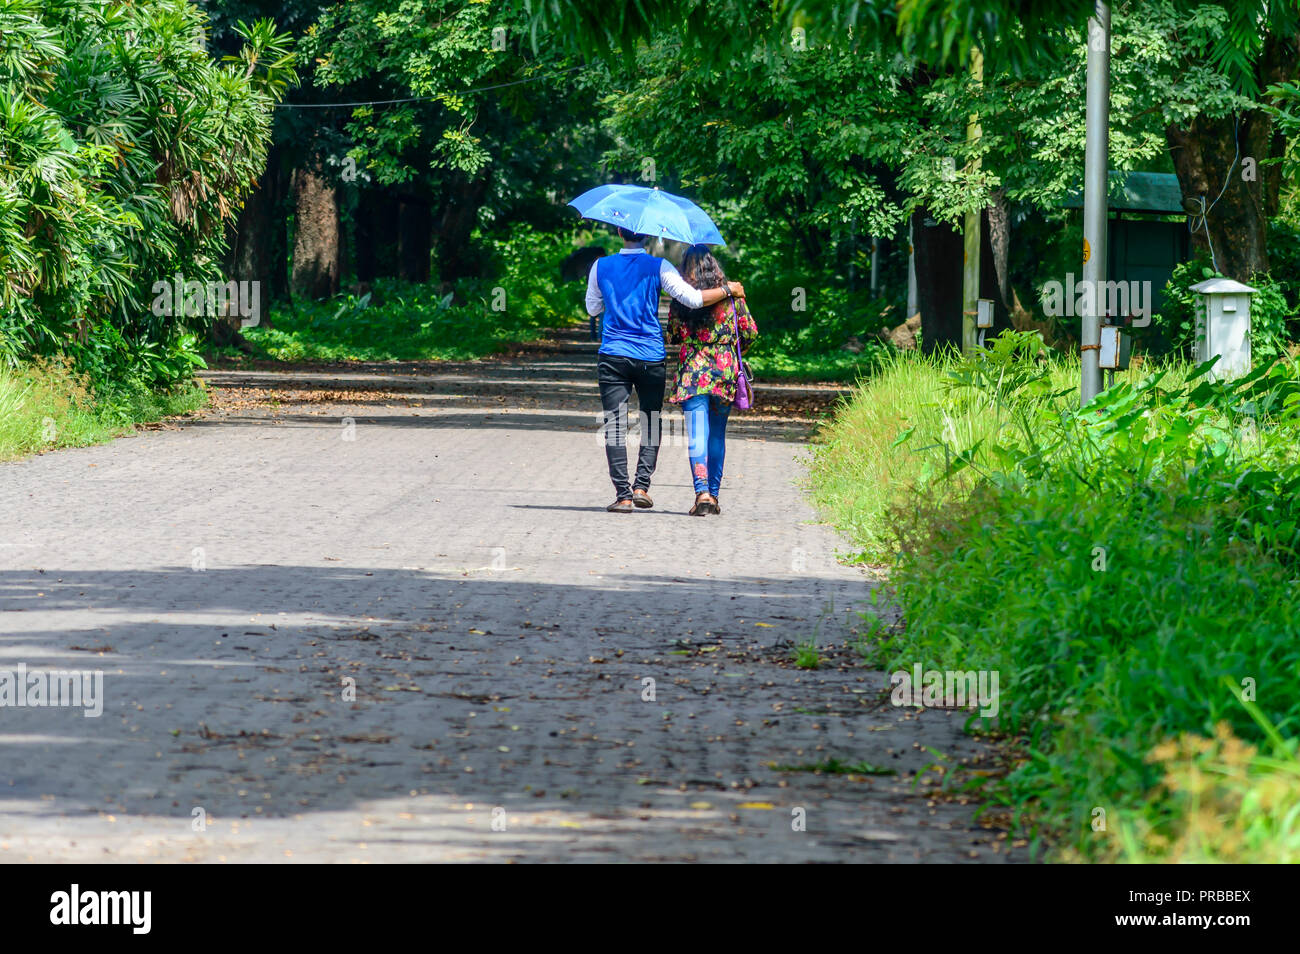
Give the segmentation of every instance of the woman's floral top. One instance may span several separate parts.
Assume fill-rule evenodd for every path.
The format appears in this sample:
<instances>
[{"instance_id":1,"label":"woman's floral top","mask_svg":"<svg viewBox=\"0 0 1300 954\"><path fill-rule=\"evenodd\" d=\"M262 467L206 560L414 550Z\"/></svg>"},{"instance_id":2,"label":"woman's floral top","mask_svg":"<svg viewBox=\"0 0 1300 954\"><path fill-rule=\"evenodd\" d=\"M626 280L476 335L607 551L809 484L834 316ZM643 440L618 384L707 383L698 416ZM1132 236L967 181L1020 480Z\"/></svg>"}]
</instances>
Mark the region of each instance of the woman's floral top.
<instances>
[{"instance_id":1,"label":"woman's floral top","mask_svg":"<svg viewBox=\"0 0 1300 954\"><path fill-rule=\"evenodd\" d=\"M738 325L742 352L750 346L758 334L756 323L742 299L726 299L713 306L712 322L691 333L685 322L673 314L668 322L668 339L670 345L680 345L676 386L670 399L671 403L680 403L693 396L701 394L713 395L730 403L735 401L738 370L736 352Z\"/></svg>"}]
</instances>

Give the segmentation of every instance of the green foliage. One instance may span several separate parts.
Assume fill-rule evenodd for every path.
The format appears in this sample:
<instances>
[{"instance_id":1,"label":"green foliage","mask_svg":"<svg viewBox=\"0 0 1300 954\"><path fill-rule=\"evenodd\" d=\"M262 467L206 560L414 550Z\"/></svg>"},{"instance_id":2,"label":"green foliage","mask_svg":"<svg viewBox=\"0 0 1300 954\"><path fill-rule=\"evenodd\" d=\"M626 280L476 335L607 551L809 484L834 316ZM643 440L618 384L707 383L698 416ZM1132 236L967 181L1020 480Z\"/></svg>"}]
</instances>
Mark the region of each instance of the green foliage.
<instances>
[{"instance_id":1,"label":"green foliage","mask_svg":"<svg viewBox=\"0 0 1300 954\"><path fill-rule=\"evenodd\" d=\"M682 37L689 49L701 51L713 63L725 62L768 40L790 38L793 28L804 31L811 44L850 38L858 51L880 55L907 54L934 68L964 67L974 49L982 50L990 66L1019 77L1052 58L1063 41L1077 42L1096 6L1086 0L873 0L849 3L838 0L778 0L770 4L752 4L739 0L705 3L701 0L636 4L613 18L600 0L516 0L528 14L535 45L541 33L562 37L577 48L609 58L620 50L627 57L641 43L662 32ZM1187 19L1189 28L1215 27L1211 36L1196 53L1207 69L1221 74L1235 87L1250 95L1259 92L1255 66L1264 45L1260 27L1264 24L1283 37L1294 34L1300 14L1291 0L1245 0L1224 4L1206 4L1193 0L1175 0L1160 5ZM1121 22L1150 4L1114 4L1112 22Z\"/></svg>"},{"instance_id":2,"label":"green foliage","mask_svg":"<svg viewBox=\"0 0 1300 954\"><path fill-rule=\"evenodd\" d=\"M1275 745L1270 752L1242 742L1225 722L1216 726L1213 738L1188 732L1164 742L1149 752L1146 760L1163 773L1159 785L1161 812L1143 813L1132 819L1121 819L1118 834L1124 860L1131 863L1294 863L1300 859L1300 760L1296 756L1294 742ZM1275 735L1277 730L1261 716L1260 725Z\"/></svg>"},{"instance_id":3,"label":"green foliage","mask_svg":"<svg viewBox=\"0 0 1300 954\"><path fill-rule=\"evenodd\" d=\"M682 45L675 33L654 36L636 50L634 69L603 63L604 127L615 144L604 158L616 175L688 193L711 209L728 243L728 265L757 299L760 314L785 315L793 288L856 296L870 265L871 235L890 240L880 264L894 325L902 321L906 278L906 222L916 212L951 224L997 200L1008 202L1021 230L1012 244L1013 273L1035 285L1078 268L1080 230L1062 226L1057 205L1078 186L1084 143L1083 112L1078 108L1087 63L1081 31L1052 31L1036 39L1046 47L1043 56L1016 73L986 62L982 81L965 69L935 70L895 46L828 30L808 22L808 45L795 44L788 34L765 34L727 55ZM1109 158L1116 170L1145 169L1168 161L1165 127L1203 113L1219 116L1254 104L1196 57L1210 48L1221 25L1212 14L1158 1L1126 10L1115 22L1111 76ZM807 348L777 335L760 346L794 355ZM837 306L803 315L806 325L835 324ZM1020 222L1026 206L1048 215L1048 223ZM979 116L980 136L971 141L966 127L972 114ZM764 332L785 332L768 320Z\"/></svg>"},{"instance_id":4,"label":"green foliage","mask_svg":"<svg viewBox=\"0 0 1300 954\"><path fill-rule=\"evenodd\" d=\"M1166 285L1162 310L1152 316L1150 332L1135 331L1136 335L1149 338L1159 335L1167 345L1185 358L1192 357L1195 342L1196 318L1199 309L1200 295L1189 290L1191 286L1216 274L1203 260L1192 260L1176 266L1170 280Z\"/></svg>"},{"instance_id":5,"label":"green foliage","mask_svg":"<svg viewBox=\"0 0 1300 954\"><path fill-rule=\"evenodd\" d=\"M987 441L997 433L996 405L974 400L970 390L952 391L953 374L969 376L971 369L959 370L950 354L929 359L915 352L885 351L860 391L840 409L833 424L820 435L811 475L811 490L816 503L863 553L863 560L881 563L895 558L897 542L892 519L893 510L908 505L920 491L943 498L967 493L973 472L945 478L949 461L965 448ZM1045 364L1051 393L1070 391L1078 387L1078 361L1054 356ZM998 349L1035 347L1016 335L1002 335ZM927 441L911 435L929 435Z\"/></svg>"},{"instance_id":6,"label":"green foliage","mask_svg":"<svg viewBox=\"0 0 1300 954\"><path fill-rule=\"evenodd\" d=\"M752 278L744 273L750 307L760 322L761 335L745 356L755 374L762 377L851 382L869 371L890 347L874 335L888 326L892 310L887 303L828 284L806 290L805 310L793 311L789 290L799 278L794 275L771 277L759 271Z\"/></svg>"},{"instance_id":7,"label":"green foliage","mask_svg":"<svg viewBox=\"0 0 1300 954\"><path fill-rule=\"evenodd\" d=\"M559 281L558 262L573 246L566 234L547 234L520 227L503 239L481 238L479 249L495 279L466 279L458 284L455 292L441 292L436 285L407 283L382 278L366 294L348 294L327 302L290 302L272 309L272 326L253 327L244 332L248 340L274 358L282 360L465 360L500 351L508 344L540 337L547 330L577 321L581 297L574 285L564 286Z\"/></svg>"},{"instance_id":8,"label":"green foliage","mask_svg":"<svg viewBox=\"0 0 1300 954\"><path fill-rule=\"evenodd\" d=\"M360 178L381 186L401 186L404 194L429 200L440 211L469 204L465 217L470 226L523 221L548 229L574 220L564 202L594 184L601 142L592 85L555 43L531 51L522 14L497 4L467 0L397 3L387 0L358 0L324 6L299 43L304 60L314 64L313 84L330 100L382 102L328 112L339 129L303 128L302 138L320 138L355 160Z\"/></svg>"},{"instance_id":9,"label":"green foliage","mask_svg":"<svg viewBox=\"0 0 1300 954\"><path fill-rule=\"evenodd\" d=\"M806 669L818 669L821 664L821 657L816 641L810 640L799 644L792 649L791 657L797 668Z\"/></svg>"},{"instance_id":10,"label":"green foliage","mask_svg":"<svg viewBox=\"0 0 1300 954\"><path fill-rule=\"evenodd\" d=\"M793 284L808 288L845 287L855 240L872 235L904 241L904 223L914 211L951 223L995 200L1006 200L1019 231L1026 207L1048 212L1079 185L1084 139L1083 93L1089 4L1012 4L985 0L939 5L929 1L848 4L803 0L772 4L673 2L626 10L612 18L599 3L525 0L536 48L572 47L607 54L591 70L605 73L604 126L615 144L605 157L615 175L681 189L714 209L741 278L755 286L799 273ZM1178 0L1114 4L1111 39L1109 157L1113 170L1170 170L1166 129L1281 104L1283 129L1294 115L1294 91L1285 83L1261 94L1258 80L1265 48L1295 34L1294 3L1203 4ZM1012 274L1022 289L1077 270L1080 242L1052 221L1045 236L1027 230L1012 243ZM905 257L885 274L894 304L902 305ZM969 53L977 47L985 57L982 82L970 75ZM980 137L970 141L966 125L973 114L979 117Z\"/></svg>"},{"instance_id":11,"label":"green foliage","mask_svg":"<svg viewBox=\"0 0 1300 954\"><path fill-rule=\"evenodd\" d=\"M87 446L119 436L131 425L156 421L164 417L183 414L201 407L206 399L206 391L192 380L163 391L134 380L119 380L97 387L93 385L89 374L76 370L67 356L57 360L39 358L13 367L0 366L0 461L63 447Z\"/></svg>"},{"instance_id":12,"label":"green foliage","mask_svg":"<svg viewBox=\"0 0 1300 954\"><path fill-rule=\"evenodd\" d=\"M239 55L217 65L203 49L204 14L181 0L122 2L0 0L0 263L0 359L11 364L28 355L68 351L93 375L111 371L166 386L194 365L192 335L200 323L152 313L153 283L181 274L187 279L212 280L225 247L225 228L265 161L272 104L295 77L283 37L267 22L239 25L247 43Z\"/></svg>"},{"instance_id":13,"label":"green foliage","mask_svg":"<svg viewBox=\"0 0 1300 954\"><path fill-rule=\"evenodd\" d=\"M1279 218L1270 223L1268 242L1270 277L1276 280L1287 300L1300 304L1300 206L1294 219ZM1300 329L1292 327L1290 337L1295 338L1300 337Z\"/></svg>"},{"instance_id":14,"label":"green foliage","mask_svg":"<svg viewBox=\"0 0 1300 954\"><path fill-rule=\"evenodd\" d=\"M1300 368L1283 360L1234 382L1206 383L1202 366L1185 377L1165 370L1112 388L1081 410L1072 389L1058 388L1053 368L1032 358L1013 340L1002 355L973 357L950 368L952 414L941 424L903 430L897 454L914 450L930 460L933 479L913 482L906 497L875 517L888 525L899 554L890 580L907 615L906 625L883 644L889 668L999 669L1003 685L998 729L1016 740L1026 759L991 796L1029 825L1066 839L1088 857L1110 857L1119 846L1089 826L1093 807L1104 807L1110 819L1175 826L1183 806L1152 790L1161 775L1143 756L1165 738L1183 732L1208 734L1221 721L1246 741L1261 738L1260 726L1221 682L1251 680L1263 716L1285 734L1296 734L1300 705L1289 688L1300 675L1300 652L1289 635L1300 622L1300 607L1292 583L1300 557L1300 468L1293 451L1300 427ZM845 414L879 399L873 379ZM815 469L843 466L843 455L822 453ZM943 370L934 366L923 373L933 381ZM967 430L953 418L981 422Z\"/></svg>"},{"instance_id":15,"label":"green foliage","mask_svg":"<svg viewBox=\"0 0 1300 954\"><path fill-rule=\"evenodd\" d=\"M302 39L304 55L317 63L315 78L320 86L353 87L372 76L397 82L410 97L433 97L430 103L407 102L356 108L350 130L357 141L351 154L383 184L408 182L421 171L414 163L418 156L431 168L476 173L490 161L490 155L470 129L475 104L460 91L500 69L509 54L493 49L491 33L496 21L490 5L447 0L431 4L394 4L373 0L322 8L319 18Z\"/></svg>"},{"instance_id":16,"label":"green foliage","mask_svg":"<svg viewBox=\"0 0 1300 954\"><path fill-rule=\"evenodd\" d=\"M1287 353L1287 343L1294 339L1295 326L1300 318L1300 308L1293 306L1288 302L1284 284L1264 274L1257 274L1251 278L1250 285L1258 290L1251 300L1251 349L1252 359L1255 364L1265 364Z\"/></svg>"},{"instance_id":17,"label":"green foliage","mask_svg":"<svg viewBox=\"0 0 1300 954\"><path fill-rule=\"evenodd\" d=\"M1294 339L1300 310L1288 302L1288 284L1261 273L1252 277L1247 283L1257 291L1252 297L1250 338L1252 360L1255 365L1266 365L1287 353L1287 342ZM1150 336L1157 336L1185 357L1192 357L1195 341L1197 316L1204 308L1200 294L1190 290L1192 286L1204 280L1220 276L1204 260L1193 260L1178 265L1166 287L1162 311L1152 316Z\"/></svg>"}]
</instances>

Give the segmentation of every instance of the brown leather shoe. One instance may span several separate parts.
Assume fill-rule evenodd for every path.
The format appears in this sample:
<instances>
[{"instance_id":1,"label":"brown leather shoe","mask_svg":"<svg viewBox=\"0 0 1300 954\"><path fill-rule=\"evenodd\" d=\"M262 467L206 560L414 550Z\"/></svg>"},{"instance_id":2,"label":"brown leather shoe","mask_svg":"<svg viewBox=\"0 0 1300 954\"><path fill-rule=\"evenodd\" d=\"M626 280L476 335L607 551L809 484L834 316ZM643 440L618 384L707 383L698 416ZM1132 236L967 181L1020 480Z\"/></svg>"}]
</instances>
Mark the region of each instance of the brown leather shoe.
<instances>
[{"instance_id":1,"label":"brown leather shoe","mask_svg":"<svg viewBox=\"0 0 1300 954\"><path fill-rule=\"evenodd\" d=\"M634 509L633 501L629 498L620 498L606 508L608 512L619 513L632 513Z\"/></svg>"},{"instance_id":2,"label":"brown leather shoe","mask_svg":"<svg viewBox=\"0 0 1300 954\"><path fill-rule=\"evenodd\" d=\"M649 509L653 507L653 501L646 491L642 489L634 489L632 499L635 506L642 509Z\"/></svg>"}]
</instances>

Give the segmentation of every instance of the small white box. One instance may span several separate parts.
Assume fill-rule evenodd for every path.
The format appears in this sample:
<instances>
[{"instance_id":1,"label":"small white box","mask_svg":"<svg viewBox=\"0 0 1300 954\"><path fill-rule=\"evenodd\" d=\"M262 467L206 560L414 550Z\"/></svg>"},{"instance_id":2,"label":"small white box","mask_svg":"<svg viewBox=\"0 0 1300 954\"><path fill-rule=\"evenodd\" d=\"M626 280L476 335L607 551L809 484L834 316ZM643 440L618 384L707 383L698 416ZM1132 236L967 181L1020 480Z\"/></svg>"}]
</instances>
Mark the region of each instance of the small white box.
<instances>
[{"instance_id":1,"label":"small white box","mask_svg":"<svg viewBox=\"0 0 1300 954\"><path fill-rule=\"evenodd\" d=\"M1194 357L1197 362L1204 362L1218 355L1218 360L1210 371L1209 377L1214 380L1236 377L1248 373L1251 368L1250 329L1250 313L1251 297L1257 290L1227 278L1213 278L1194 285L1190 289L1202 297L1202 306L1197 317Z\"/></svg>"}]
</instances>

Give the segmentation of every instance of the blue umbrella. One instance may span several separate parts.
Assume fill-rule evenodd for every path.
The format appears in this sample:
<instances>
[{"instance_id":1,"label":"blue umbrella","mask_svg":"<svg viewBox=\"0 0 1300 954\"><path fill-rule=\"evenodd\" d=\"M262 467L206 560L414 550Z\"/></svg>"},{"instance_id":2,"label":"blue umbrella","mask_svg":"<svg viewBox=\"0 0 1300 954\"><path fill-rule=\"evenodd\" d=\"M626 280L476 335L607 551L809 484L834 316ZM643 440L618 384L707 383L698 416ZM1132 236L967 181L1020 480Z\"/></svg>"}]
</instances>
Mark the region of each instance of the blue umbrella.
<instances>
[{"instance_id":1,"label":"blue umbrella","mask_svg":"<svg viewBox=\"0 0 1300 954\"><path fill-rule=\"evenodd\" d=\"M690 200L653 188L632 185L610 184L593 188L568 203L584 217L620 227L638 233L693 244L721 245L725 243L717 228L707 214Z\"/></svg>"}]
</instances>

